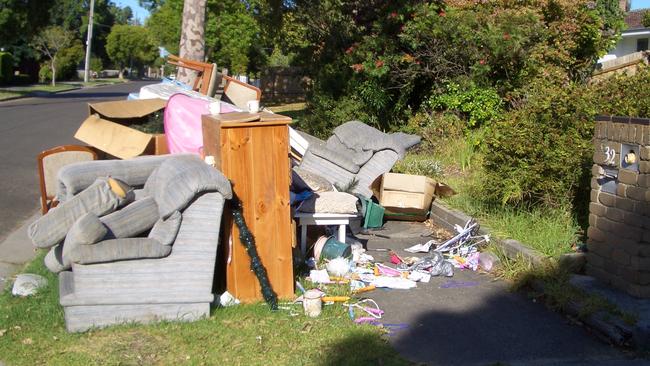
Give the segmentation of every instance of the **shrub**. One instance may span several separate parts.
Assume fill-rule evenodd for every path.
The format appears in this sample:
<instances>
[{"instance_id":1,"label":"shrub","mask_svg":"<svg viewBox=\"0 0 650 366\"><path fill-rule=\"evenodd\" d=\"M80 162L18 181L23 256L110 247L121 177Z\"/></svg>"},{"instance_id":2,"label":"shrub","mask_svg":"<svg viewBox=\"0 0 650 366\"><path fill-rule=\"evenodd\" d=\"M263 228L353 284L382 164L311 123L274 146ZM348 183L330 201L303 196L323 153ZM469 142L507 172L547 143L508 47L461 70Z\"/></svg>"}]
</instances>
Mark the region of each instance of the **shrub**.
<instances>
[{"instance_id":1,"label":"shrub","mask_svg":"<svg viewBox=\"0 0 650 366\"><path fill-rule=\"evenodd\" d=\"M444 93L432 96L428 101L428 105L435 109L441 109L460 113L463 117L467 119L469 127L478 127L485 124L488 124L500 116L502 109L502 101L495 89L486 87L482 88L471 84L467 87L462 87L458 83L452 82L447 84Z\"/></svg>"},{"instance_id":2,"label":"shrub","mask_svg":"<svg viewBox=\"0 0 650 366\"><path fill-rule=\"evenodd\" d=\"M13 75L14 60L11 54L7 52L0 52L0 83L7 83L11 82Z\"/></svg>"},{"instance_id":3,"label":"shrub","mask_svg":"<svg viewBox=\"0 0 650 366\"><path fill-rule=\"evenodd\" d=\"M407 125L402 130L407 133L416 134L422 137L422 141L416 148L419 152L435 150L440 144L444 144L447 139L455 139L462 136L466 122L462 120L456 115L452 113L440 112L432 112L425 107L409 119Z\"/></svg>"},{"instance_id":4,"label":"shrub","mask_svg":"<svg viewBox=\"0 0 650 366\"><path fill-rule=\"evenodd\" d=\"M584 173L589 171L588 167L592 152L593 117L596 113L596 105L592 103L588 89L577 83L572 83L562 86L542 81L538 81L530 86L530 95L526 104L509 112L505 117L494 124L485 137L486 149L484 160L485 175L484 192L486 198L500 202L515 204L527 202L555 205L570 203L580 189Z\"/></svg>"},{"instance_id":5,"label":"shrub","mask_svg":"<svg viewBox=\"0 0 650 366\"><path fill-rule=\"evenodd\" d=\"M589 191L589 179L592 153L593 123L595 115L600 114L650 118L650 69L644 66L633 76L618 75L589 86L578 83L556 84L546 81L539 81L531 85L525 104L509 112L504 118L493 125L486 138L485 167L486 171L485 196L502 203L545 202L553 205L579 202Z\"/></svg>"}]
</instances>

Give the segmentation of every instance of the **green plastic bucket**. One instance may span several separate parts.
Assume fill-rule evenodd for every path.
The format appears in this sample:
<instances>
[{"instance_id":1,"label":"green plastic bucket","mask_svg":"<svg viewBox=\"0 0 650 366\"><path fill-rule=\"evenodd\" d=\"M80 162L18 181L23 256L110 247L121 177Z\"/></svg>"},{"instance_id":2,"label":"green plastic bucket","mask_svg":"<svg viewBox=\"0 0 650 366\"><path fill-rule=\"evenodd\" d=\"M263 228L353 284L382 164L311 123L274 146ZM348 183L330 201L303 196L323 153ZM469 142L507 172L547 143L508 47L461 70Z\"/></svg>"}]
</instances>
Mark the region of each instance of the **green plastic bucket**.
<instances>
[{"instance_id":1,"label":"green plastic bucket","mask_svg":"<svg viewBox=\"0 0 650 366\"><path fill-rule=\"evenodd\" d=\"M337 240L332 236L328 237L323 236L319 238L316 242L314 246L314 256L319 259L332 259L340 257L348 258L352 256L351 248L350 244L344 243Z\"/></svg>"},{"instance_id":2,"label":"green plastic bucket","mask_svg":"<svg viewBox=\"0 0 650 366\"><path fill-rule=\"evenodd\" d=\"M362 205L365 206L364 217L364 221L363 228L378 228L382 227L383 223L385 209L380 205L372 201L372 199L362 199Z\"/></svg>"}]
</instances>

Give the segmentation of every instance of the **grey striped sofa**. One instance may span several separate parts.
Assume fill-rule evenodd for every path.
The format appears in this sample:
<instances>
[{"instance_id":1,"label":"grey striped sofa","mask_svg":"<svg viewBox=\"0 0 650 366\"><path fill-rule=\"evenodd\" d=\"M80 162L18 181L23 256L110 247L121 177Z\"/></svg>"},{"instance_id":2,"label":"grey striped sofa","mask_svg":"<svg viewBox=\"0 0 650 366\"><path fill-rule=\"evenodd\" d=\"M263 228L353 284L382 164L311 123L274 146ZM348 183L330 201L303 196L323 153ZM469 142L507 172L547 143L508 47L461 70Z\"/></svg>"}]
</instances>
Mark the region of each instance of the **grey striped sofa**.
<instances>
[{"instance_id":1,"label":"grey striped sofa","mask_svg":"<svg viewBox=\"0 0 650 366\"><path fill-rule=\"evenodd\" d=\"M192 321L209 315L210 305L214 299L212 290L221 219L225 200L229 194L216 191L208 191L195 196L188 206L182 210L182 220L170 254L164 258L123 260L103 263L85 264L73 263L71 271L59 272L60 302L64 310L66 329L71 332L84 331L91 328L127 322L145 323L160 320L173 320ZM61 196L68 197L83 189L84 182L92 182L97 177L109 174L135 186L143 185L147 177L167 158L163 156L139 158L121 161L99 161L74 165L59 174Z\"/></svg>"},{"instance_id":2,"label":"grey striped sofa","mask_svg":"<svg viewBox=\"0 0 650 366\"><path fill-rule=\"evenodd\" d=\"M309 146L306 151L299 166L305 170L323 177L331 183L343 188L356 178L358 183L350 193L356 193L369 199L373 194L370 187L377 178L385 173L389 172L396 162L404 157L406 150L420 142L420 136L398 133L387 134L359 121L349 121L337 127L332 135L327 141L323 141L313 136L299 132L308 142Z\"/></svg>"}]
</instances>

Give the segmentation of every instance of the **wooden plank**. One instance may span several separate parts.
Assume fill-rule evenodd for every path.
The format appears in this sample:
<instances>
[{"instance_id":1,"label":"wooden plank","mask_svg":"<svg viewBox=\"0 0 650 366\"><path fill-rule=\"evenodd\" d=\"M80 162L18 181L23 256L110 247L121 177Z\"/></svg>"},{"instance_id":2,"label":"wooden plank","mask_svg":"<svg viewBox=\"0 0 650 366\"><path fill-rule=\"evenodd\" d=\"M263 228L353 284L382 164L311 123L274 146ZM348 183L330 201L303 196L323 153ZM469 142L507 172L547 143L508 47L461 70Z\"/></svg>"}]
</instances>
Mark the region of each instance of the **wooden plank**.
<instances>
[{"instance_id":1,"label":"wooden plank","mask_svg":"<svg viewBox=\"0 0 650 366\"><path fill-rule=\"evenodd\" d=\"M277 234L276 219L273 214L274 204L274 187L277 183L273 174L273 163L268 154L275 149L275 143L268 134L273 127L258 127L252 129L252 153L254 164L251 168L254 176L250 187L253 193L248 205L254 210L255 230L254 234L261 260L267 271L271 285L277 293L277 271L275 260L275 246L279 238Z\"/></svg>"},{"instance_id":2,"label":"wooden plank","mask_svg":"<svg viewBox=\"0 0 650 366\"><path fill-rule=\"evenodd\" d=\"M274 195L276 202L276 208L274 213L277 223L277 227L278 239L275 244L277 271L277 277L278 287L276 291L281 298L291 298L294 292L293 269L293 265L291 243L291 237L292 233L291 226L290 199L289 195L290 175L289 146L288 139L289 137L288 126L273 126L273 139L275 148L273 151L273 164L275 180L275 191Z\"/></svg>"},{"instance_id":3,"label":"wooden plank","mask_svg":"<svg viewBox=\"0 0 650 366\"><path fill-rule=\"evenodd\" d=\"M235 128L247 128L265 126L284 125L288 125L291 121L277 120L272 121L260 121L242 122L244 123L236 122L222 122L222 127Z\"/></svg>"},{"instance_id":4,"label":"wooden plank","mask_svg":"<svg viewBox=\"0 0 650 366\"><path fill-rule=\"evenodd\" d=\"M232 112L230 113L222 113L214 116L214 118L224 123L238 123L254 121L260 121L260 113L238 112Z\"/></svg>"},{"instance_id":5,"label":"wooden plank","mask_svg":"<svg viewBox=\"0 0 650 366\"><path fill-rule=\"evenodd\" d=\"M221 126L219 121L210 115L202 115L203 149L205 156L215 156L215 168L221 171Z\"/></svg>"},{"instance_id":6,"label":"wooden plank","mask_svg":"<svg viewBox=\"0 0 650 366\"><path fill-rule=\"evenodd\" d=\"M252 163L249 149L250 129L226 129L221 132L226 136L222 150L225 155L221 160L228 160L228 168L224 167L224 173L231 181L233 185L233 190L242 202L247 202L251 195L249 190L250 182L249 168ZM253 280L253 275L250 269L250 259L239 239L239 231L235 225L232 229L232 241L231 260L227 272L227 289L237 298L246 302L256 300L255 294L259 292L259 284ZM244 205L243 216L250 229L253 233L255 229L250 210Z\"/></svg>"}]
</instances>

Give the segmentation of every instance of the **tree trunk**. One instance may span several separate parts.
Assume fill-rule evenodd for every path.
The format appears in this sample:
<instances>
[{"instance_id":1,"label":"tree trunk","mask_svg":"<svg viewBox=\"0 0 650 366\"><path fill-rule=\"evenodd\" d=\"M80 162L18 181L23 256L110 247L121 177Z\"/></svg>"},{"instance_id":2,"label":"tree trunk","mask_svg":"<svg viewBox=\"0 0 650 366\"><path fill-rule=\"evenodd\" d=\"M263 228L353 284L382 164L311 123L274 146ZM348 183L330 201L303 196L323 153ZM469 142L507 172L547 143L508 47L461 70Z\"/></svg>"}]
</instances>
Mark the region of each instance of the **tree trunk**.
<instances>
[{"instance_id":1,"label":"tree trunk","mask_svg":"<svg viewBox=\"0 0 650 366\"><path fill-rule=\"evenodd\" d=\"M179 57L203 62L205 55L205 42L204 38L205 26L204 27L205 20L206 0L184 0L183 16L179 52ZM180 68L178 74L178 80L189 84L194 80L196 73L188 69Z\"/></svg>"},{"instance_id":2,"label":"tree trunk","mask_svg":"<svg viewBox=\"0 0 650 366\"><path fill-rule=\"evenodd\" d=\"M52 84L53 88L56 84L56 56L54 56L51 61L52 80L51 86Z\"/></svg>"}]
</instances>

